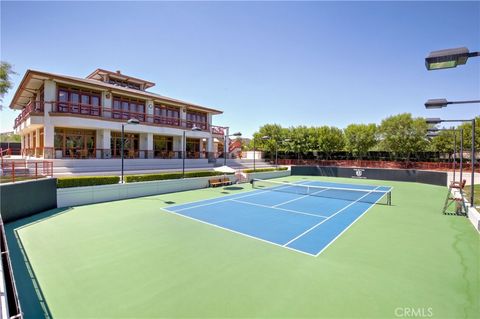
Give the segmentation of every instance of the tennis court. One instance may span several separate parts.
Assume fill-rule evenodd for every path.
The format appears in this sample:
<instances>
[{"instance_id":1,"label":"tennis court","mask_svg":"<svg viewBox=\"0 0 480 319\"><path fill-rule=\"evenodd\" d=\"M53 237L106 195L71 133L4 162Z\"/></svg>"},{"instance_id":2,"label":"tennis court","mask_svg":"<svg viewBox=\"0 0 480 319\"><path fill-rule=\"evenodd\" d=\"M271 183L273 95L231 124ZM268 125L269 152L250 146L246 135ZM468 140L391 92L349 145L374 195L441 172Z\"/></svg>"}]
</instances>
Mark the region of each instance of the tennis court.
<instances>
[{"instance_id":1,"label":"tennis court","mask_svg":"<svg viewBox=\"0 0 480 319\"><path fill-rule=\"evenodd\" d=\"M369 209L383 199L385 204L390 204L391 192L391 186L358 185L312 181L296 183L287 183L258 180L254 180L251 186L255 189L247 194L234 195L224 198L200 201L170 207L164 210L220 228L296 251L314 256L318 256L323 250Z\"/></svg>"},{"instance_id":2,"label":"tennis court","mask_svg":"<svg viewBox=\"0 0 480 319\"><path fill-rule=\"evenodd\" d=\"M280 247L310 226L322 221L322 217L290 213L279 208L326 216L347 206L351 201L291 193L297 189L306 189L293 187L278 192L266 186L252 189L251 184L245 184L166 194L52 210L7 224L6 229L15 277L26 318L320 318L395 318L399 309L433 309L434 318L477 318L479 311L479 272L478 257L479 237L466 218L441 215L446 188L416 183L303 176L291 176L272 180L282 183L278 188L286 186L284 182L311 186L310 193L318 186L338 187L347 185L369 191L381 185L392 188L392 205L388 207L385 195L375 204L359 201L348 208L357 207L351 214L360 217L317 257ZM228 206L227 216L233 207L241 208L242 214L224 219L223 229L206 220L208 213L215 218L214 208L226 202L233 204L232 199L256 204L235 203L243 206ZM340 233L349 226L337 220L347 209L332 218L330 230ZM294 248L314 255L328 244ZM298 227L295 233L287 233L281 218L288 219L292 227ZM240 229L247 216L255 227ZM206 214L195 220L186 215L194 212ZM180 209L213 202L201 209ZM275 206L288 200L295 200L273 209L260 206ZM260 236L280 235L286 238L269 237L270 242Z\"/></svg>"}]
</instances>

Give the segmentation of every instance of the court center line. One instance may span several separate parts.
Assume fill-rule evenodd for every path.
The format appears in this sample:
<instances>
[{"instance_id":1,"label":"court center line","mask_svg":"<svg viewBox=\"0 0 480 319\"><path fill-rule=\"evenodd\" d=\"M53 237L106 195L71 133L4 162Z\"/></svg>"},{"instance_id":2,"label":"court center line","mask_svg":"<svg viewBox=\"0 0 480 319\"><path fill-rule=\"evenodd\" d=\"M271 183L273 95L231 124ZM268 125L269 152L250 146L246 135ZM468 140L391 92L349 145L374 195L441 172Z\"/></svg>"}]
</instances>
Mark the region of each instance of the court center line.
<instances>
[{"instance_id":1,"label":"court center line","mask_svg":"<svg viewBox=\"0 0 480 319\"><path fill-rule=\"evenodd\" d=\"M257 237L238 231L211 223L207 222L203 220L192 217L178 213L177 212L168 210L164 208L160 209L168 213L172 214L202 223L211 226L227 231L240 235L263 242L271 244L279 247L286 248L295 252L310 256L315 257L315 255L304 251L289 247L284 247L283 245L264 239Z\"/></svg>"},{"instance_id":2,"label":"court center line","mask_svg":"<svg viewBox=\"0 0 480 319\"><path fill-rule=\"evenodd\" d=\"M362 199L368 195L369 195L373 192L368 192L368 193L364 195L355 201L344 207L335 213L331 215L325 219L315 225L309 229L302 233L285 244L282 246L286 247L286 246L300 238L306 234L310 232L322 224L335 216L349 207L360 201ZM376 189L381 186L379 186L374 189L375 191Z\"/></svg>"},{"instance_id":3,"label":"court center line","mask_svg":"<svg viewBox=\"0 0 480 319\"><path fill-rule=\"evenodd\" d=\"M283 205L302 199L306 197L311 196L315 194L321 193L322 192L327 190L329 189L325 189L309 194L302 196L301 197L290 200L277 204L273 206L272 207L272 208L276 208Z\"/></svg>"},{"instance_id":4,"label":"court center line","mask_svg":"<svg viewBox=\"0 0 480 319\"><path fill-rule=\"evenodd\" d=\"M240 203L245 204L262 207L268 208L276 210L289 212L297 214L307 215L322 218L327 218L327 216L318 215L314 214L307 213L298 211L271 206L260 204L249 202L234 199L230 199L230 201Z\"/></svg>"}]
</instances>

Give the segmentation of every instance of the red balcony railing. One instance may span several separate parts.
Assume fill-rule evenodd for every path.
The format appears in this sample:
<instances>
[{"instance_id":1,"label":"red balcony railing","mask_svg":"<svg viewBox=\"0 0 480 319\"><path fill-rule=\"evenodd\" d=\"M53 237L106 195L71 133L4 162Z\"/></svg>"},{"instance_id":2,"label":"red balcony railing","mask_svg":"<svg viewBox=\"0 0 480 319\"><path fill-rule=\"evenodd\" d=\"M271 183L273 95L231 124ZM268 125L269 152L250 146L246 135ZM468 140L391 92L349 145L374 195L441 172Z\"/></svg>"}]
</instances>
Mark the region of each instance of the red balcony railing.
<instances>
[{"instance_id":1,"label":"red balcony railing","mask_svg":"<svg viewBox=\"0 0 480 319\"><path fill-rule=\"evenodd\" d=\"M16 128L26 120L30 115L35 114L42 114L44 111L44 102L38 101L33 101L29 103L28 103L15 120L14 127L15 128Z\"/></svg>"},{"instance_id":2,"label":"red balcony railing","mask_svg":"<svg viewBox=\"0 0 480 319\"><path fill-rule=\"evenodd\" d=\"M85 104L80 103L64 102L52 102L52 111L54 112L61 113L78 114L92 116L102 116L102 107L97 105Z\"/></svg>"},{"instance_id":3,"label":"red balcony railing","mask_svg":"<svg viewBox=\"0 0 480 319\"><path fill-rule=\"evenodd\" d=\"M44 113L44 104L47 103L52 105L52 113L63 114L81 115L105 118L110 118L118 120L127 120L133 118L138 119L141 123L190 129L194 127L194 126L199 128L203 131L209 131L213 134L220 135L225 135L225 128L220 126L210 125L205 122L199 122L170 117L165 117L138 112L134 112L125 110L114 109L96 105L78 103L66 102L31 102L25 107L15 121L15 128L21 124L27 118L33 113Z\"/></svg>"}]
</instances>

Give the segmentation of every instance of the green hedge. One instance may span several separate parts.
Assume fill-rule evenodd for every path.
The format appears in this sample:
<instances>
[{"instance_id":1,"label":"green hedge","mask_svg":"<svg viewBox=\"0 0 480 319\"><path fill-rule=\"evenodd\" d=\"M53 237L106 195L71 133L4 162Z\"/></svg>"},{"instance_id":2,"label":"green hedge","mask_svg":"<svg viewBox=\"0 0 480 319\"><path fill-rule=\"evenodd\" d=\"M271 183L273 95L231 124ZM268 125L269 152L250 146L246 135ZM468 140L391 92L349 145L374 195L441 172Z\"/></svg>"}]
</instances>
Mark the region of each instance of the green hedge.
<instances>
[{"instance_id":1,"label":"green hedge","mask_svg":"<svg viewBox=\"0 0 480 319\"><path fill-rule=\"evenodd\" d=\"M182 178L182 173L174 172L176 173L167 173L153 174L131 175L127 175L124 180L128 183L140 182L160 180L177 179ZM192 171L188 172L185 172L185 178L201 177L214 176L223 175L223 173L212 171Z\"/></svg>"},{"instance_id":2,"label":"green hedge","mask_svg":"<svg viewBox=\"0 0 480 319\"><path fill-rule=\"evenodd\" d=\"M120 176L78 176L76 177L63 177L57 178L57 188L79 187L86 186L104 185L109 184L118 184L120 180Z\"/></svg>"},{"instance_id":3,"label":"green hedge","mask_svg":"<svg viewBox=\"0 0 480 319\"><path fill-rule=\"evenodd\" d=\"M265 168L257 169L254 171L253 169L249 169L242 171L245 173L257 173L264 172L279 171L288 170L288 167L280 167L278 168Z\"/></svg>"}]
</instances>

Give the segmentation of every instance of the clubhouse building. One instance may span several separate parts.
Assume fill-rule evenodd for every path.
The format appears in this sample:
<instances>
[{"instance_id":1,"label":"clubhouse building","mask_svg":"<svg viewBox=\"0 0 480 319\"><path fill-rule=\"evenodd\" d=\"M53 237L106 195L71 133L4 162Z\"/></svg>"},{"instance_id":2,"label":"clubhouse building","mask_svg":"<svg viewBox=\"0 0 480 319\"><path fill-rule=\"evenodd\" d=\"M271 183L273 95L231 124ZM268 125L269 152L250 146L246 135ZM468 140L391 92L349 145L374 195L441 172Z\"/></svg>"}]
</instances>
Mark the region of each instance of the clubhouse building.
<instances>
[{"instance_id":1,"label":"clubhouse building","mask_svg":"<svg viewBox=\"0 0 480 319\"><path fill-rule=\"evenodd\" d=\"M171 98L147 91L154 83L123 74L119 71L114 72L101 69L97 69L85 78L28 70L24 76L9 107L21 111L14 124L14 131L21 136L22 156L49 159L75 159L92 158L103 159L121 157L121 131L124 124L124 157L129 158L158 158L165 159L182 158L183 145L185 136L187 158L214 158L222 155L224 136L229 129L212 124L212 117L223 112L218 110ZM126 124L129 119L138 119L138 124Z\"/></svg>"}]
</instances>

